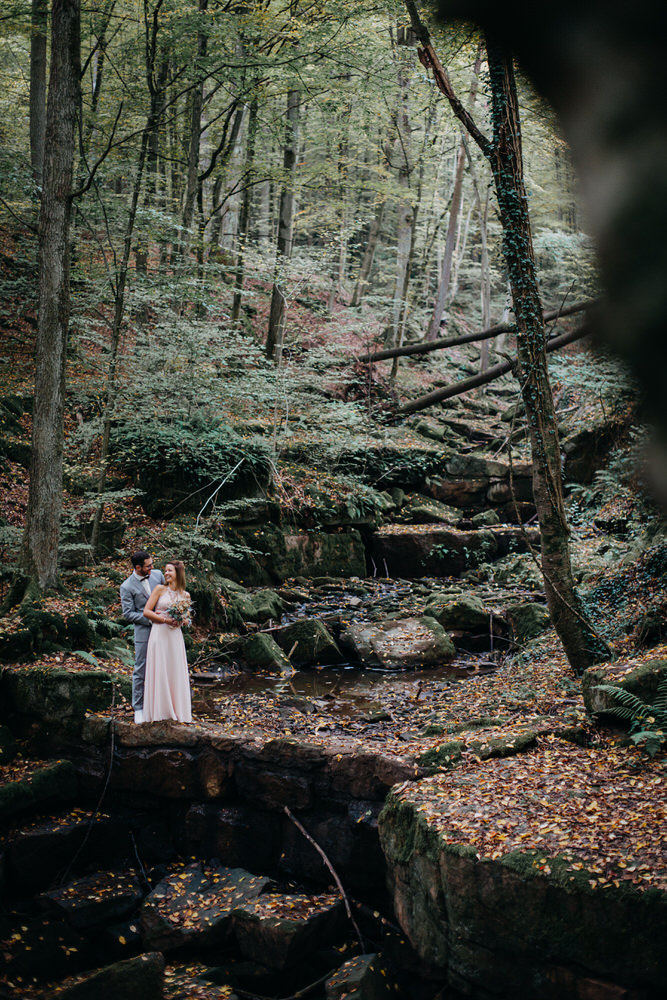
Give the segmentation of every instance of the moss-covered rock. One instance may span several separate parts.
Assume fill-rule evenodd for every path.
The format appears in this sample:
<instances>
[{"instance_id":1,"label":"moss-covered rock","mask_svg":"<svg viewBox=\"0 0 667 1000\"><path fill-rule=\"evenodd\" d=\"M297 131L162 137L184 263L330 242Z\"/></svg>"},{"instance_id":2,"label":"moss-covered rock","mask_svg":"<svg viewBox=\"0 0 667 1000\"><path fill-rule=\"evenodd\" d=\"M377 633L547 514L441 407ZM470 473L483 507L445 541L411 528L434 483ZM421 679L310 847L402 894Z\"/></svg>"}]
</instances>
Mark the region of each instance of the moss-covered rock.
<instances>
[{"instance_id":1,"label":"moss-covered rock","mask_svg":"<svg viewBox=\"0 0 667 1000\"><path fill-rule=\"evenodd\" d=\"M337 644L322 621L318 619L309 618L296 621L275 631L275 638L280 647L289 655L292 662L296 667L337 664L343 662L344 658Z\"/></svg>"},{"instance_id":2,"label":"moss-covered rock","mask_svg":"<svg viewBox=\"0 0 667 1000\"><path fill-rule=\"evenodd\" d=\"M242 647L242 654L247 665L253 669L290 676L294 673L294 669L290 661L272 637L264 633L256 633L244 639Z\"/></svg>"},{"instance_id":3,"label":"moss-covered rock","mask_svg":"<svg viewBox=\"0 0 667 1000\"><path fill-rule=\"evenodd\" d=\"M548 611L541 605L530 602L512 605L506 608L506 616L510 623L516 643L523 644L536 637L549 627L551 621Z\"/></svg>"},{"instance_id":4,"label":"moss-covered rock","mask_svg":"<svg viewBox=\"0 0 667 1000\"><path fill-rule=\"evenodd\" d=\"M595 715L611 714L614 706L618 707L618 703L609 692L599 690L601 685L608 685L629 691L646 704L652 704L660 682L667 674L667 660L656 659L640 664L621 662L590 667L584 673L582 679L582 692L585 706L588 712Z\"/></svg>"},{"instance_id":5,"label":"moss-covered rock","mask_svg":"<svg viewBox=\"0 0 667 1000\"><path fill-rule=\"evenodd\" d=\"M221 574L249 586L260 586L299 576L366 576L365 548L360 533L354 529L332 533L320 531L289 532L277 525L270 524L257 528L238 528L228 534L237 547L237 554L222 553L215 557L218 570Z\"/></svg>"},{"instance_id":6,"label":"moss-covered rock","mask_svg":"<svg viewBox=\"0 0 667 1000\"><path fill-rule=\"evenodd\" d=\"M407 498L401 508L400 516L396 518L402 522L416 524L441 523L454 526L463 518L461 510L439 501L431 497L414 494Z\"/></svg>"},{"instance_id":7,"label":"moss-covered rock","mask_svg":"<svg viewBox=\"0 0 667 1000\"><path fill-rule=\"evenodd\" d=\"M500 523L500 518L495 510L489 509L476 514L470 519L474 528L479 528L496 525Z\"/></svg>"},{"instance_id":8,"label":"moss-covered rock","mask_svg":"<svg viewBox=\"0 0 667 1000\"><path fill-rule=\"evenodd\" d=\"M443 594L435 594L426 602L425 613L436 619L446 630L453 630L472 631L485 628L488 632L490 616L480 599L472 594L461 593L455 596Z\"/></svg>"},{"instance_id":9,"label":"moss-covered rock","mask_svg":"<svg viewBox=\"0 0 667 1000\"><path fill-rule=\"evenodd\" d=\"M441 769L455 766L460 760L465 746L465 742L461 740L451 740L440 744L436 747L431 748L420 755L419 760L419 764L424 767Z\"/></svg>"},{"instance_id":10,"label":"moss-covered rock","mask_svg":"<svg viewBox=\"0 0 667 1000\"><path fill-rule=\"evenodd\" d=\"M252 593L246 592L233 597L232 607L238 614L242 621L261 624L271 620L279 620L285 606L283 601L274 590L266 589Z\"/></svg>"},{"instance_id":11,"label":"moss-covered rock","mask_svg":"<svg viewBox=\"0 0 667 1000\"><path fill-rule=\"evenodd\" d=\"M32 809L72 800L77 795L78 783L75 769L71 761L59 761L48 766L37 769L22 780L10 782L0 786L0 817L5 818Z\"/></svg>"},{"instance_id":12,"label":"moss-covered rock","mask_svg":"<svg viewBox=\"0 0 667 1000\"><path fill-rule=\"evenodd\" d=\"M596 876L574 857L548 857L542 849L515 850L493 860L464 838L467 819L462 819L463 830L445 825L437 804L453 782L468 787L469 806L462 802L463 815L475 809L475 774L456 770L392 791L378 822L397 919L419 956L436 968L447 986L466 995L520 997L526 1000L572 1000L584 996L662 996L667 988L667 958L662 942L667 932L667 893L627 884L600 889ZM532 794L539 794L539 778ZM589 796L581 799L583 812Z\"/></svg>"},{"instance_id":13,"label":"moss-covered rock","mask_svg":"<svg viewBox=\"0 0 667 1000\"><path fill-rule=\"evenodd\" d=\"M0 694L7 715L28 716L41 721L55 738L59 735L76 735L80 730L87 711L106 711L114 701L114 684L128 697L131 692L131 679L93 670L76 672L39 666L20 668L5 668L0 679Z\"/></svg>"}]
</instances>

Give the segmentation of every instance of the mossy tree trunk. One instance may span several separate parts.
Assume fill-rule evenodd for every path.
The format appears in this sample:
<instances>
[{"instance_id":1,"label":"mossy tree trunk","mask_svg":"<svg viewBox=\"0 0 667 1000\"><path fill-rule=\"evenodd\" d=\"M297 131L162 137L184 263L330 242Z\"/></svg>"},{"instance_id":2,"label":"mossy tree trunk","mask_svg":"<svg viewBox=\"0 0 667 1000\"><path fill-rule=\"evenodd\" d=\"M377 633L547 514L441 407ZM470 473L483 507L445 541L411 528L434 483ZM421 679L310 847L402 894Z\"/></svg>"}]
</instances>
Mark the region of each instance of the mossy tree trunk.
<instances>
[{"instance_id":1,"label":"mossy tree trunk","mask_svg":"<svg viewBox=\"0 0 667 1000\"><path fill-rule=\"evenodd\" d=\"M57 568L62 509L64 411L66 359L70 306L69 260L70 256L70 226L73 168L80 80L80 0L53 0L51 17L52 41L43 171L43 186L39 225L39 299L35 365L35 391L29 495L25 529L19 563L21 570L43 590L57 584Z\"/></svg>"},{"instance_id":2,"label":"mossy tree trunk","mask_svg":"<svg viewBox=\"0 0 667 1000\"><path fill-rule=\"evenodd\" d=\"M574 670L579 673L592 664L609 657L609 651L592 629L576 593L569 554L569 529L564 505L557 420L547 368L546 333L538 287L523 172L519 108L511 53L487 36L487 53L491 86L493 137L490 159L503 233L503 251L511 287L517 332L517 374L525 407L530 436L533 468L533 492L539 519L542 541L541 557L547 602L552 620Z\"/></svg>"},{"instance_id":3,"label":"mossy tree trunk","mask_svg":"<svg viewBox=\"0 0 667 1000\"><path fill-rule=\"evenodd\" d=\"M514 305L517 347L516 375L519 381L529 427L533 468L533 492L540 526L542 547L541 559L549 612L572 668L580 675L590 665L609 658L609 650L591 626L575 589L569 554L569 530L564 506L557 422L546 361L546 330L538 286L524 180L520 120L512 56L508 48L493 37L485 38L491 88L493 135L491 140L484 135L454 92L447 74L433 49L428 31L419 16L414 0L405 0L414 31L424 48L418 51L422 64L433 72L438 87L448 100L454 112L490 163L503 231L503 249Z\"/></svg>"}]
</instances>

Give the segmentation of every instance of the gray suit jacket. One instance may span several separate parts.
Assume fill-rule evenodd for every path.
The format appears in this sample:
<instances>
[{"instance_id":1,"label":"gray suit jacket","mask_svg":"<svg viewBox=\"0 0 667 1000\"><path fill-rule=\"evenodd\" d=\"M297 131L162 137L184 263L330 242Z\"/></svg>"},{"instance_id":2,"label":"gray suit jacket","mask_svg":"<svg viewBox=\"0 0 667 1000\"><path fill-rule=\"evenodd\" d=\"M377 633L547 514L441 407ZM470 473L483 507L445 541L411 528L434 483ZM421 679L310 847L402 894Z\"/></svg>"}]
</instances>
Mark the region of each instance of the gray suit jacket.
<instances>
[{"instance_id":1,"label":"gray suit jacket","mask_svg":"<svg viewBox=\"0 0 667 1000\"><path fill-rule=\"evenodd\" d=\"M143 612L148 597L141 582L133 572L123 583L120 588L120 593L122 612L126 620L134 624L134 638L135 642L147 641L151 626L150 620L144 617ZM164 583L164 577L161 571L153 570L148 579L151 592L158 585Z\"/></svg>"}]
</instances>

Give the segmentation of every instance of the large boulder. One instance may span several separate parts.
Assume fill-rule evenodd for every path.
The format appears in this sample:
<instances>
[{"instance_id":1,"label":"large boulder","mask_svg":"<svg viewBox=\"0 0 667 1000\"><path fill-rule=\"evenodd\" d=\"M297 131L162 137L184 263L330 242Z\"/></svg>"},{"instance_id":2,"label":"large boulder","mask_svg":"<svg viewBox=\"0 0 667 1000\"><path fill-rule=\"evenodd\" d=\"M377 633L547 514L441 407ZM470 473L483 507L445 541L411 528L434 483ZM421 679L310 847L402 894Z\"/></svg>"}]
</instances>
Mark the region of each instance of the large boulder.
<instances>
[{"instance_id":1,"label":"large boulder","mask_svg":"<svg viewBox=\"0 0 667 1000\"><path fill-rule=\"evenodd\" d=\"M343 662L344 657L335 641L322 621L318 619L309 618L299 620L275 630L273 634L277 643L287 654L295 667L330 665Z\"/></svg>"},{"instance_id":2,"label":"large boulder","mask_svg":"<svg viewBox=\"0 0 667 1000\"><path fill-rule=\"evenodd\" d=\"M263 589L253 593L247 592L236 595L232 602L232 608L237 612L243 621L259 624L272 620L279 620L285 606L283 601L275 591L268 589Z\"/></svg>"},{"instance_id":3,"label":"large boulder","mask_svg":"<svg viewBox=\"0 0 667 1000\"><path fill-rule=\"evenodd\" d=\"M270 878L254 876L242 869L230 869L214 865L206 866L197 862L166 876L144 901L141 913L142 936L147 947L165 952L191 944L210 946L223 942L231 932L233 910L257 899L271 884Z\"/></svg>"},{"instance_id":4,"label":"large boulder","mask_svg":"<svg viewBox=\"0 0 667 1000\"><path fill-rule=\"evenodd\" d=\"M429 525L422 528L403 526L388 526L373 534L371 541L371 555L378 570L388 576L411 578L430 575L445 576L460 576L463 571L482 562L487 562L499 556L498 542L493 532L488 530L472 531L461 531L447 527Z\"/></svg>"},{"instance_id":5,"label":"large boulder","mask_svg":"<svg viewBox=\"0 0 667 1000\"><path fill-rule=\"evenodd\" d=\"M533 602L525 602L508 606L505 610L506 616L510 623L515 641L520 644L524 644L542 633L551 623L549 612L544 606Z\"/></svg>"},{"instance_id":6,"label":"large boulder","mask_svg":"<svg viewBox=\"0 0 667 1000\"><path fill-rule=\"evenodd\" d=\"M254 633L243 640L242 652L246 663L251 669L275 673L285 676L290 676L295 672L290 660L284 653L273 637L265 633Z\"/></svg>"},{"instance_id":7,"label":"large boulder","mask_svg":"<svg viewBox=\"0 0 667 1000\"><path fill-rule=\"evenodd\" d=\"M392 670L410 669L440 666L451 661L455 654L455 647L442 626L432 617L422 616L403 619L353 625L341 635L341 644L352 650L355 656L364 666Z\"/></svg>"},{"instance_id":8,"label":"large boulder","mask_svg":"<svg viewBox=\"0 0 667 1000\"><path fill-rule=\"evenodd\" d=\"M417 953L451 989L466 996L493 996L503 1000L579 1000L583 997L642 999L667 993L667 956L663 943L667 934L667 892L624 881L628 854L598 831L600 812L591 820L590 806L606 794L599 784L599 759L587 749L570 746L574 767L568 771L566 808L561 815L551 802L544 801L544 769L550 766L548 755L524 765L525 755L508 757L502 766L492 770L486 762L474 768L457 769L393 790L378 823L386 861L396 917ZM593 824L614 857L577 858L575 844ZM520 787L523 803L531 802L530 814L512 803L498 810L497 799ZM616 882L600 880L600 864L616 864ZM616 815L604 813L607 830L616 829ZM560 839L545 832L555 823L562 829ZM639 800L646 792L639 788L628 793ZM514 849L512 840L526 846Z\"/></svg>"},{"instance_id":9,"label":"large boulder","mask_svg":"<svg viewBox=\"0 0 667 1000\"><path fill-rule=\"evenodd\" d=\"M5 712L9 715L28 716L38 720L49 729L49 738L54 739L69 735L78 735L87 711L103 711L110 708L116 696L114 688L118 686L124 695L130 696L131 678L108 674L100 670L71 671L41 667L8 668L2 672L0 679L0 692Z\"/></svg>"},{"instance_id":10,"label":"large boulder","mask_svg":"<svg viewBox=\"0 0 667 1000\"><path fill-rule=\"evenodd\" d=\"M448 631L454 630L469 631L484 630L488 633L490 625L490 614L478 597L472 594L461 593L456 595L439 594L435 593L427 602L425 608L425 613L434 618Z\"/></svg>"},{"instance_id":11,"label":"large boulder","mask_svg":"<svg viewBox=\"0 0 667 1000\"><path fill-rule=\"evenodd\" d=\"M270 585L293 577L326 575L343 576L366 576L365 550L361 534L355 529L338 532L286 530L275 524L265 524L260 527L241 527L229 529L226 533L226 545L220 548L212 546L207 555L215 562L217 570L222 575L250 586Z\"/></svg>"},{"instance_id":12,"label":"large boulder","mask_svg":"<svg viewBox=\"0 0 667 1000\"><path fill-rule=\"evenodd\" d=\"M325 945L334 939L343 920L343 908L340 896L328 894L319 896L299 894L288 895L275 893L265 893L257 899L239 906L234 912L234 934L243 956L277 971L304 960L309 952Z\"/></svg>"}]
</instances>

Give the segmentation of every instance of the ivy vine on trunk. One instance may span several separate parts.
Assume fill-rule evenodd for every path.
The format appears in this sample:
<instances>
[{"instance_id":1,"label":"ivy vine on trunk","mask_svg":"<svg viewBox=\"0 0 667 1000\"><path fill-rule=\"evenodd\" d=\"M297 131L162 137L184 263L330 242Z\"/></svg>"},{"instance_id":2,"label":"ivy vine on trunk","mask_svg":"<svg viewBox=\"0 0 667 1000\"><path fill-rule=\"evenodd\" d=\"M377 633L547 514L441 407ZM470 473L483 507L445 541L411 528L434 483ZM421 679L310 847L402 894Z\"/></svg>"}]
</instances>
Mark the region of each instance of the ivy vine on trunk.
<instances>
[{"instance_id":1,"label":"ivy vine on trunk","mask_svg":"<svg viewBox=\"0 0 667 1000\"><path fill-rule=\"evenodd\" d=\"M569 552L569 529L564 505L557 424L546 359L546 333L536 275L531 229L524 183L520 120L512 54L503 43L487 35L486 46L490 80L493 135L490 141L477 127L471 115L454 93L450 81L431 44L429 33L420 18L413 0L405 0L413 28L423 47L418 53L422 64L433 72L437 85L447 98L454 112L490 163L503 232L503 251L512 292L516 327L517 357L514 370L519 382L529 428L533 469L533 491L541 532L541 560L549 612L571 666L578 673L595 663L609 658L609 651L588 620L574 585Z\"/></svg>"}]
</instances>

